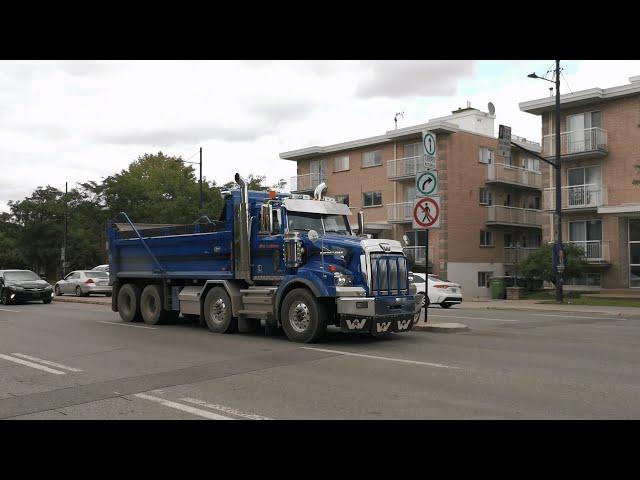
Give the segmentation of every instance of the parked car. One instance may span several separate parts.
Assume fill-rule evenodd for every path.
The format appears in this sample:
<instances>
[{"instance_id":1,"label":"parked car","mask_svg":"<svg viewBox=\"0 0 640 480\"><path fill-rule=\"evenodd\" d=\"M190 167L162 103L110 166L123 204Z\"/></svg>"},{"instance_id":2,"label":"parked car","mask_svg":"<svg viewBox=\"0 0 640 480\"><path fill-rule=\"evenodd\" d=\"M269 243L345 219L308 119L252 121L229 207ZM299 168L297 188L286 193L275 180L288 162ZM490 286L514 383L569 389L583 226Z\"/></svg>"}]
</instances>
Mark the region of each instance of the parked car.
<instances>
[{"instance_id":1,"label":"parked car","mask_svg":"<svg viewBox=\"0 0 640 480\"><path fill-rule=\"evenodd\" d=\"M4 270L0 272L0 303L6 305L21 301L28 301L39 300L46 304L51 303L53 295L53 290L52 286L33 271L25 270Z\"/></svg>"},{"instance_id":2,"label":"parked car","mask_svg":"<svg viewBox=\"0 0 640 480\"><path fill-rule=\"evenodd\" d=\"M58 296L66 294L74 294L77 296L87 296L91 294L105 294L110 297L112 292L112 287L108 285L110 275L106 272L93 270L78 270L70 273L63 279L59 281L55 284L55 295Z\"/></svg>"},{"instance_id":3,"label":"parked car","mask_svg":"<svg viewBox=\"0 0 640 480\"><path fill-rule=\"evenodd\" d=\"M461 304L463 298L461 285L444 280L433 274L429 274L428 281L428 294L424 298L427 305L434 304L438 304L443 308L448 308L455 304ZM425 289L426 279L425 274L419 273L412 273L411 281L415 284L417 293L425 294Z\"/></svg>"},{"instance_id":4,"label":"parked car","mask_svg":"<svg viewBox=\"0 0 640 480\"><path fill-rule=\"evenodd\" d=\"M109 272L109 265L107 264L103 265L100 265L93 268L92 271L98 271Z\"/></svg>"}]
</instances>

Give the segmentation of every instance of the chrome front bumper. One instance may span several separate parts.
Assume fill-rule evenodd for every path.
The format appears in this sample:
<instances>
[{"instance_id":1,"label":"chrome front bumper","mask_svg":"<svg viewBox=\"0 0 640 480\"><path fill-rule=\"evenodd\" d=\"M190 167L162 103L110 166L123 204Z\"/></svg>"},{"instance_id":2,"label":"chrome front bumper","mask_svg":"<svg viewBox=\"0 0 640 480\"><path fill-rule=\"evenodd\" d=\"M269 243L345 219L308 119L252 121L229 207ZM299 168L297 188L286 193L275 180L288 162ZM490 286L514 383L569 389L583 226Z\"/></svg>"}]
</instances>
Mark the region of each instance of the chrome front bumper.
<instances>
[{"instance_id":1,"label":"chrome front bumper","mask_svg":"<svg viewBox=\"0 0 640 480\"><path fill-rule=\"evenodd\" d=\"M418 294L409 296L350 297L338 297L336 301L341 330L345 332L356 332L376 334L405 331L410 330L418 317L416 316L422 305L423 295Z\"/></svg>"}]
</instances>

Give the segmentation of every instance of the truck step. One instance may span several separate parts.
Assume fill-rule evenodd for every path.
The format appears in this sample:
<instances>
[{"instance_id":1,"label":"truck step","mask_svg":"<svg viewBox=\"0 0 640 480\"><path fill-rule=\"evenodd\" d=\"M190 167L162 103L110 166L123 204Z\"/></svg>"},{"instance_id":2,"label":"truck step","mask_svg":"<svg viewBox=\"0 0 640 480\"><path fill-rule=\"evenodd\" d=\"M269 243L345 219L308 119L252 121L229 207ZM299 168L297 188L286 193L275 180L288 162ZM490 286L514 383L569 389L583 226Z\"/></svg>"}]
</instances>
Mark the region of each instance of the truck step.
<instances>
[{"instance_id":1,"label":"truck step","mask_svg":"<svg viewBox=\"0 0 640 480\"><path fill-rule=\"evenodd\" d=\"M272 305L274 296L269 296L248 295L241 297L244 304L251 304Z\"/></svg>"},{"instance_id":2,"label":"truck step","mask_svg":"<svg viewBox=\"0 0 640 480\"><path fill-rule=\"evenodd\" d=\"M271 287L273 288L265 287L251 287L253 288L246 289L242 289L241 288L240 293L248 295L272 295L276 292L277 288L278 287Z\"/></svg>"},{"instance_id":3,"label":"truck step","mask_svg":"<svg viewBox=\"0 0 640 480\"><path fill-rule=\"evenodd\" d=\"M240 315L252 318L262 318L266 319L270 316L270 312L265 311L253 310L239 310L238 313Z\"/></svg>"}]
</instances>

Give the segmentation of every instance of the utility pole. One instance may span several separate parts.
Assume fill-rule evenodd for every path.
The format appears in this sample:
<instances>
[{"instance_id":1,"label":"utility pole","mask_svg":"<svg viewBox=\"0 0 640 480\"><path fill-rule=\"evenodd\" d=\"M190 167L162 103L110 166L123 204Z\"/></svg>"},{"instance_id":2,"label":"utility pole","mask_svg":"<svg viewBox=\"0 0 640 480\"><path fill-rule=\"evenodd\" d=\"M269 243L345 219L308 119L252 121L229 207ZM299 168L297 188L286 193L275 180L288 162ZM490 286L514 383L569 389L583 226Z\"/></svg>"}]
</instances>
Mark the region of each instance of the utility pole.
<instances>
[{"instance_id":1,"label":"utility pole","mask_svg":"<svg viewBox=\"0 0 640 480\"><path fill-rule=\"evenodd\" d=\"M63 277L66 276L66 267L67 263L66 258L67 248L68 226L68 202L67 198L68 192L68 182L65 182L65 193L64 200L65 204L64 227L63 253L62 257L62 261L63 265L62 264Z\"/></svg>"},{"instance_id":2,"label":"utility pole","mask_svg":"<svg viewBox=\"0 0 640 480\"><path fill-rule=\"evenodd\" d=\"M203 193L202 172L202 147L200 147L199 151L200 155L199 159L200 159L199 165L200 171L199 170L200 176L200 198L199 207L201 211L203 208Z\"/></svg>"},{"instance_id":3,"label":"utility pole","mask_svg":"<svg viewBox=\"0 0 640 480\"><path fill-rule=\"evenodd\" d=\"M560 60L555 60L555 82L546 78L538 76L534 73L528 75L529 78L533 78L545 80L555 84L556 93L554 122L555 126L555 161L553 162L530 151L522 147L511 144L541 159L554 167L555 175L555 183L556 189L555 193L554 240L553 256L555 273L556 301L562 303L563 297L564 252L562 242L563 237L562 232L562 211L561 168L561 150L560 119Z\"/></svg>"}]
</instances>

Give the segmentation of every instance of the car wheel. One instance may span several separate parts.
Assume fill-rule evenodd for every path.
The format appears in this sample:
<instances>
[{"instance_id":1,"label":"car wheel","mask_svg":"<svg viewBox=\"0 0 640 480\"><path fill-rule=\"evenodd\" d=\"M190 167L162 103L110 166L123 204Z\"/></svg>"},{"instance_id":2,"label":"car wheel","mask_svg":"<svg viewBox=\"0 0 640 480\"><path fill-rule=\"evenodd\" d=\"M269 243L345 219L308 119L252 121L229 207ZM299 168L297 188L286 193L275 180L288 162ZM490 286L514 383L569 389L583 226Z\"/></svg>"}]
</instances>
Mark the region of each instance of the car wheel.
<instances>
[{"instance_id":1,"label":"car wheel","mask_svg":"<svg viewBox=\"0 0 640 480\"><path fill-rule=\"evenodd\" d=\"M292 341L302 343L311 343L319 340L326 331L327 313L323 304L308 290L301 288L297 288L288 293L283 302L280 313L282 326L287 337Z\"/></svg>"},{"instance_id":2,"label":"car wheel","mask_svg":"<svg viewBox=\"0 0 640 480\"><path fill-rule=\"evenodd\" d=\"M43 302L43 304L49 304L53 301L52 300L51 298L46 298L42 300Z\"/></svg>"},{"instance_id":3,"label":"car wheel","mask_svg":"<svg viewBox=\"0 0 640 480\"><path fill-rule=\"evenodd\" d=\"M236 331L237 327L237 318L232 317L232 307L231 300L223 287L213 287L207 294L204 304L204 317L206 325L212 332L219 333L232 333Z\"/></svg>"},{"instance_id":4,"label":"car wheel","mask_svg":"<svg viewBox=\"0 0 640 480\"><path fill-rule=\"evenodd\" d=\"M440 305L441 307L446 309L451 307L453 305L450 303L441 303Z\"/></svg>"},{"instance_id":5,"label":"car wheel","mask_svg":"<svg viewBox=\"0 0 640 480\"><path fill-rule=\"evenodd\" d=\"M78 285L75 290L75 292L76 296L80 297L84 296L80 287Z\"/></svg>"},{"instance_id":6,"label":"car wheel","mask_svg":"<svg viewBox=\"0 0 640 480\"><path fill-rule=\"evenodd\" d=\"M8 290L4 290L0 296L0 303L4 304L5 305L10 305L11 303Z\"/></svg>"},{"instance_id":7,"label":"car wheel","mask_svg":"<svg viewBox=\"0 0 640 480\"><path fill-rule=\"evenodd\" d=\"M57 296L62 296L62 294L58 285L56 285L54 289L54 295Z\"/></svg>"}]
</instances>

